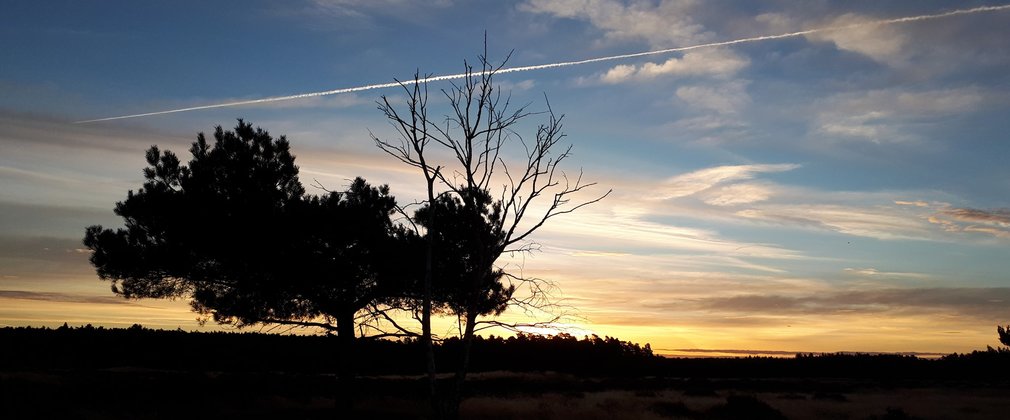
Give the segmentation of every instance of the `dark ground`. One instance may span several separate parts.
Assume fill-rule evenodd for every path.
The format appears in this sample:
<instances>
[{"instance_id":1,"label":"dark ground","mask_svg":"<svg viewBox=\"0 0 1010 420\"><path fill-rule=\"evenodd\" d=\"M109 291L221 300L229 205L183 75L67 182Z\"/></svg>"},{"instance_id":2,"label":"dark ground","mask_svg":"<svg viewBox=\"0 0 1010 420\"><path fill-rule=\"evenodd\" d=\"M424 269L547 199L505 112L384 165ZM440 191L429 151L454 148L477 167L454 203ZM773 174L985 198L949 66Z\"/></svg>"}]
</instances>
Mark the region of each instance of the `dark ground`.
<instances>
[{"instance_id":1,"label":"dark ground","mask_svg":"<svg viewBox=\"0 0 1010 420\"><path fill-rule=\"evenodd\" d=\"M511 339L487 338L475 342L473 370L461 409L462 418L479 419L907 419L1010 419L1010 352L991 351L926 360L907 356L825 355L790 358L670 359L653 356L646 347L610 338L539 337L528 336ZM337 384L333 362L340 357L332 337L302 337L255 334L193 333L135 328L114 330L96 328L32 329L0 328L0 419L303 419L340 418L334 407ZM361 376L354 385L358 418L424 418L427 405L418 343L361 343L354 355ZM439 348L439 366L450 367L458 344L450 341Z\"/></svg>"},{"instance_id":2,"label":"dark ground","mask_svg":"<svg viewBox=\"0 0 1010 420\"><path fill-rule=\"evenodd\" d=\"M759 419L1005 419L1010 413L1010 385L1006 382L940 381L881 381L831 378L773 379L590 378L556 373L487 372L475 374L462 409L463 418L481 419ZM128 368L72 369L0 372L0 418L9 419L318 419L339 417L332 407L336 383L332 375L273 373L186 372ZM422 396L423 382L416 377L371 377L358 379L357 407L361 418L424 418L426 403Z\"/></svg>"}]
</instances>

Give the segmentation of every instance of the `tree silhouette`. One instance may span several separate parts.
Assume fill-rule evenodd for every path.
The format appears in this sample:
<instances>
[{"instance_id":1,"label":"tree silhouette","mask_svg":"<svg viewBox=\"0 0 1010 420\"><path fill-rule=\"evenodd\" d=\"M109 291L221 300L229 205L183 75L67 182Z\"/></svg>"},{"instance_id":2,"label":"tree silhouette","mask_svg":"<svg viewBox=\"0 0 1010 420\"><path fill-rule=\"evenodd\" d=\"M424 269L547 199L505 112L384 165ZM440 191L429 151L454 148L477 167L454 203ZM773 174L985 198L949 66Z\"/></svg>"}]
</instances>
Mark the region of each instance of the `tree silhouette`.
<instances>
[{"instance_id":1,"label":"tree silhouette","mask_svg":"<svg viewBox=\"0 0 1010 420\"><path fill-rule=\"evenodd\" d=\"M997 326L997 329L999 340L1003 345L1010 347L1010 325L1004 328L1003 326Z\"/></svg>"},{"instance_id":2,"label":"tree silhouette","mask_svg":"<svg viewBox=\"0 0 1010 420\"><path fill-rule=\"evenodd\" d=\"M440 306L461 320L464 345L449 402L447 416L456 416L460 391L466 375L470 347L481 315L499 315L509 304L530 305L543 304L544 281L528 279L505 272L495 264L504 253L533 251L530 236L550 218L571 212L604 198L609 192L584 201L572 202L572 197L595 184L583 182L581 175L570 179L559 166L570 156L571 146L563 145L562 116L556 116L548 106L547 121L538 126L533 136L524 138L516 133L519 123L532 114L524 106L512 107L509 94L503 94L493 79L504 64L493 65L487 60L486 53L480 57L478 70L465 63L465 76L462 83L442 92L450 105L442 122L429 118L427 84L418 72L412 83L401 83L406 95L406 110L400 111L384 96L378 105L400 136L399 142L372 137L379 148L405 164L418 169L424 178L427 192L426 206L414 214L414 222L424 229L427 246L421 308L422 339L428 349L428 373L432 401L435 401L435 368L431 342L430 314ZM533 298L516 299L517 285L526 285ZM523 157L509 164L504 158L514 153ZM441 163L439 157L449 155L448 163Z\"/></svg>"},{"instance_id":3,"label":"tree silhouette","mask_svg":"<svg viewBox=\"0 0 1010 420\"><path fill-rule=\"evenodd\" d=\"M175 154L152 147L147 151L144 187L117 204L114 211L125 220L125 228L114 230L96 226L87 227L84 244L93 251L91 261L101 278L112 282L113 292L128 298L188 298L194 311L217 322L236 325L271 324L321 328L337 335L341 343L340 376L351 377L356 314L384 297L402 295L402 274L389 264L386 249L396 245L399 229L389 219L397 204L385 186L375 188L358 177L346 191L308 197L298 178L298 169L285 136L274 140L269 133L240 120L234 131L215 130L213 146L200 133L190 149L193 158L184 166Z\"/></svg>"},{"instance_id":4,"label":"tree silhouette","mask_svg":"<svg viewBox=\"0 0 1010 420\"><path fill-rule=\"evenodd\" d=\"M442 308L450 314L499 315L505 310L516 288L503 282L504 271L488 262L503 234L501 230L501 209L483 189L462 190L460 196L444 194L437 197L434 203L426 205L415 213L415 217L423 227L429 219L451 221L438 229L427 230L434 239L434 257L435 271L440 275L434 287L435 308ZM468 199L474 206L472 212L465 203Z\"/></svg>"}]
</instances>

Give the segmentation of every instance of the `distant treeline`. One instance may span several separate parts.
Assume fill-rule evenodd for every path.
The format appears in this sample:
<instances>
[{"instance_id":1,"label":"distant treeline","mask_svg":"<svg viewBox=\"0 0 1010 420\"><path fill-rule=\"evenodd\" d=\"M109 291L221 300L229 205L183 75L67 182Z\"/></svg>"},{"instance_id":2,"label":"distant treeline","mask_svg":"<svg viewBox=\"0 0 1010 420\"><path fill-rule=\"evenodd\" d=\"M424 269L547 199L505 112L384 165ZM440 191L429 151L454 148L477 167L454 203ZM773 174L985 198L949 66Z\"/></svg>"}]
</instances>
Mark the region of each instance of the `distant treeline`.
<instances>
[{"instance_id":1,"label":"distant treeline","mask_svg":"<svg viewBox=\"0 0 1010 420\"><path fill-rule=\"evenodd\" d=\"M79 369L131 368L186 371L324 373L335 372L339 358L352 356L361 375L422 375L424 363L421 345L417 340L359 340L350 356L341 354L335 337L284 335L249 332L188 332L180 330L155 330L136 325L129 328L88 327L65 327L55 328L7 327L0 329L0 370ZM475 337L471 371L556 372L589 376L709 378L837 378L937 379L980 378L1003 379L1010 366L1010 351L999 349L952 355L933 360L901 355L865 355L855 354L809 355L799 354L794 358L749 357L743 358L666 358L654 355L649 347L609 337L588 336L580 339L566 334L551 336L520 334L513 337ZM450 370L462 345L458 338L441 341L435 350L440 370Z\"/></svg>"},{"instance_id":2,"label":"distant treeline","mask_svg":"<svg viewBox=\"0 0 1010 420\"><path fill-rule=\"evenodd\" d=\"M253 332L188 332L181 330L155 330L136 325L128 328L71 327L65 326L59 328L7 327L0 329L0 369L12 370L25 369L105 368L128 367L175 370L216 371L268 371L334 373L341 357L353 357L359 375L385 375L390 374L419 375L424 373L424 352L418 340L358 340L350 356L341 355L337 337L321 335L284 335ZM520 334L513 337L475 337L470 371L492 371L496 370L586 372L597 374L615 374L627 370L637 371L659 358L647 347L613 338L592 336L579 339L569 335L547 336ZM439 370L451 371L462 346L458 337L441 341L435 348Z\"/></svg>"}]
</instances>

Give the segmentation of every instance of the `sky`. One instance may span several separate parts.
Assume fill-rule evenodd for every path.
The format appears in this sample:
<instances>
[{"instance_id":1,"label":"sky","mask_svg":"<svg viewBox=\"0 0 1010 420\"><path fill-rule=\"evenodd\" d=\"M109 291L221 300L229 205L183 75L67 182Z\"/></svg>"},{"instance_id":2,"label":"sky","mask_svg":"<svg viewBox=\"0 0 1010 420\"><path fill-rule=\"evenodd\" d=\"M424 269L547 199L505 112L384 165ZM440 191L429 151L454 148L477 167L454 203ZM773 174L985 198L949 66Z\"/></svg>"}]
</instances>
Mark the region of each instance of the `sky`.
<instances>
[{"instance_id":1,"label":"sky","mask_svg":"<svg viewBox=\"0 0 1010 420\"><path fill-rule=\"evenodd\" d=\"M566 140L574 147L565 169L599 185L584 198L613 189L605 200L549 222L533 237L541 250L501 264L557 284L557 300L573 310L572 329L649 344L661 354L693 354L688 349L800 352L857 351L945 353L970 351L997 344L995 326L1010 323L1010 70L1010 8L893 24L859 25L870 22L1005 4L993 1L797 1L586 0L454 1L361 0L102 2L12 0L0 16L0 325L129 325L196 330L225 328L199 324L184 300L126 300L114 295L89 264L81 240L87 225L122 226L111 208L143 183L144 151L153 144L185 156L197 133L234 127L237 117L290 140L303 183L341 190L357 175L384 185L404 204L421 198L425 184L418 173L377 150L370 136L392 139L395 134L375 105L381 95L403 102L402 90L384 89L89 123L80 121L392 82L421 74L458 74L483 51L485 31L490 59L515 67L581 60L839 26L847 28L789 37L499 75L497 80L517 104L564 114ZM534 114L516 132L531 136L544 115ZM445 114L446 101L434 96L430 113ZM444 81L430 84L432 92L452 86Z\"/></svg>"}]
</instances>

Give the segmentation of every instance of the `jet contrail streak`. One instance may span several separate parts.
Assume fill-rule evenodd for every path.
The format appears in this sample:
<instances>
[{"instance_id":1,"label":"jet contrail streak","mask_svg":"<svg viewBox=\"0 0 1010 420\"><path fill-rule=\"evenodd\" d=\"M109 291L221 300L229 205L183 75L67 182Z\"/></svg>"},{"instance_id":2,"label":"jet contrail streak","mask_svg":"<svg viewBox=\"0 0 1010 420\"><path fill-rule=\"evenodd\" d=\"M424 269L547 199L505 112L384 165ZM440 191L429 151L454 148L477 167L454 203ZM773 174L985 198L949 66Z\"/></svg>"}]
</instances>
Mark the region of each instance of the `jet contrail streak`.
<instances>
[{"instance_id":1,"label":"jet contrail streak","mask_svg":"<svg viewBox=\"0 0 1010 420\"><path fill-rule=\"evenodd\" d=\"M556 68L654 55L658 55L707 48L802 36L816 33L850 29L868 26L875 26L929 20L976 13L1000 11L1010 9L1009 5L987 6L957 10L936 14L878 20L844 25L818 28L781 34L760 36L681 47L571 61L499 69L496 73L509 73ZM167 114L191 111L292 100L339 94L407 85L465 78L467 73L433 76L400 82L392 82L323 91L206 105L136 114L79 121L75 123L89 123Z\"/></svg>"}]
</instances>

